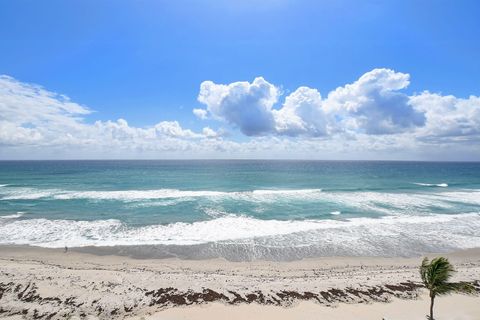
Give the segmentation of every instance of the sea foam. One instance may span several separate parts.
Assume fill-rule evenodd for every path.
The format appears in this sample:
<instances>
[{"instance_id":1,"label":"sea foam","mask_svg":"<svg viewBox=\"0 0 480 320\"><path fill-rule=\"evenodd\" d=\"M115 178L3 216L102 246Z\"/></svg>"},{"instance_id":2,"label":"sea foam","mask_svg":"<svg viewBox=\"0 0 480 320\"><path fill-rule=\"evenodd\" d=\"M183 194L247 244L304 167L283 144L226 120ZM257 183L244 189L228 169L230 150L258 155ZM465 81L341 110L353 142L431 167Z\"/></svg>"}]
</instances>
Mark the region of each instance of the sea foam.
<instances>
[{"instance_id":1,"label":"sea foam","mask_svg":"<svg viewBox=\"0 0 480 320\"><path fill-rule=\"evenodd\" d=\"M82 199L99 200L108 200L131 201L162 199L187 198L210 197L226 197L240 199L274 197L284 196L289 197L307 197L321 192L321 189L296 189L292 190L288 189L282 190L275 189L269 190L236 191L228 192L205 190L189 190L167 189L143 190L84 191L79 191L52 189L18 188L12 189L8 191L4 191L0 193L0 200L7 200L39 199L50 198L60 200Z\"/></svg>"},{"instance_id":2,"label":"sea foam","mask_svg":"<svg viewBox=\"0 0 480 320\"><path fill-rule=\"evenodd\" d=\"M16 219L22 217L24 214L24 212L18 212L15 214L1 216L0 214L0 219Z\"/></svg>"},{"instance_id":3,"label":"sea foam","mask_svg":"<svg viewBox=\"0 0 480 320\"><path fill-rule=\"evenodd\" d=\"M348 220L316 220L294 221L264 220L241 216L229 215L210 220L191 223L174 223L166 225L153 225L141 227L130 227L115 219L91 221L52 220L42 219L20 220L0 220L0 244L26 244L47 247L115 246L120 245L196 245L210 243L237 245L253 244L269 247L299 248L313 245L317 250L332 248L343 248L351 254L388 255L389 250L403 250L406 255L418 252L420 247L430 245L432 250L450 248L464 249L478 246L480 239L478 232L480 228L480 213L467 213L454 215L392 216L377 219L369 218L355 218Z\"/></svg>"},{"instance_id":4,"label":"sea foam","mask_svg":"<svg viewBox=\"0 0 480 320\"><path fill-rule=\"evenodd\" d=\"M58 200L63 201L74 200L99 201L118 201L128 203L131 208L152 207L162 207L175 206L185 201L195 201L199 200L216 205L224 201L238 201L249 202L259 205L276 204L284 202L293 203L301 203L305 202L316 203L321 206L327 203L333 207L331 212L342 211L344 207L356 209L352 211L372 212L389 215L424 213L431 213L433 207L451 211L459 204L470 206L480 205L480 190L476 189L451 191L443 190L424 192L385 192L363 191L351 192L337 191L322 191L322 189L263 189L248 191L181 190L175 189L90 191L81 191L54 189L16 188L0 188L0 201L13 200Z\"/></svg>"},{"instance_id":5,"label":"sea foam","mask_svg":"<svg viewBox=\"0 0 480 320\"><path fill-rule=\"evenodd\" d=\"M447 183L429 184L431 183L412 183L419 186L437 187L441 187L445 188L449 186L448 185Z\"/></svg>"}]
</instances>

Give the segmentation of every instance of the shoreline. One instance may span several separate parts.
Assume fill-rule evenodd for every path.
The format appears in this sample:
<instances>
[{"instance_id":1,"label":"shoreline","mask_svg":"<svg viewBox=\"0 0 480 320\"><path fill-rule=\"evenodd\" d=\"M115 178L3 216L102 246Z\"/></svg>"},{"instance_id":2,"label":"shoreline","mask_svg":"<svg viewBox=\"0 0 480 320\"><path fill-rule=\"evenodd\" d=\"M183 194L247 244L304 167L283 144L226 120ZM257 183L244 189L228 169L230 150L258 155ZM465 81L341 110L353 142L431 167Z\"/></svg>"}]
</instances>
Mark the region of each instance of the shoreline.
<instances>
[{"instance_id":1,"label":"shoreline","mask_svg":"<svg viewBox=\"0 0 480 320\"><path fill-rule=\"evenodd\" d=\"M155 254L149 255L149 253L154 252L155 248L162 248L166 245L115 245L111 246L93 246L67 247L67 254L80 255L93 258L97 257L101 260L101 257L120 258L129 261L146 261L144 260L177 262L186 261L221 261L232 264L273 263L284 264L313 261L311 262L324 261L329 262L343 260L347 261L352 260L362 260L366 259L370 261L379 260L379 261L390 260L392 261L401 259L405 261L419 259L426 257L444 256L462 261L462 259L474 259L478 258L480 263L480 246L466 249L454 249L445 251L431 252L424 252L421 254L392 256L376 255L330 255L278 260L272 259L261 259L257 258L249 260L230 260L224 257L211 257L204 258L182 257L171 255L164 256ZM65 247L47 247L24 244L0 244L0 259L5 254L21 257L23 255L36 255L43 253L49 256L65 254ZM187 247L191 245L168 245L167 247L175 246L182 247Z\"/></svg>"},{"instance_id":2,"label":"shoreline","mask_svg":"<svg viewBox=\"0 0 480 320\"><path fill-rule=\"evenodd\" d=\"M89 254L100 256L116 256L125 257L136 260L143 260L147 259L164 260L174 259L179 260L193 261L224 260L230 262L276 262L280 263L304 261L324 259L360 259L364 258L373 259L382 259L397 258L414 259L426 256L450 255L454 256L466 253L474 252L477 248L444 250L440 252L427 252L408 255L375 255L371 256L359 255L330 255L327 253L324 255L315 255L311 256L296 252L292 252L284 256L280 255L269 255L263 254L258 257L254 255L244 254L232 247L233 255L214 253L205 253L205 248L210 248L211 242L206 244L190 245L126 245L104 246L94 246L74 247L67 249L74 252ZM54 249L65 250L61 248L52 248ZM28 245L20 247L33 247Z\"/></svg>"},{"instance_id":3,"label":"shoreline","mask_svg":"<svg viewBox=\"0 0 480 320\"><path fill-rule=\"evenodd\" d=\"M24 246L0 246L0 317L21 316L54 319L69 316L85 317L89 315L102 319L147 317L165 313L174 317L198 309L198 315L211 308L220 314L227 308L233 308L238 311L258 305L267 309L285 307L297 308L314 303L320 313L333 308L340 310L345 306L402 299L419 299L424 294L419 281L418 268L422 258L380 257L324 257L282 262L272 261L255 261L233 262L221 258L201 260L181 260L176 258L154 259L137 259L124 256L78 252L74 247L65 254L63 249L53 249ZM453 280L474 282L480 293L480 247L441 255L448 257L458 270Z\"/></svg>"}]
</instances>

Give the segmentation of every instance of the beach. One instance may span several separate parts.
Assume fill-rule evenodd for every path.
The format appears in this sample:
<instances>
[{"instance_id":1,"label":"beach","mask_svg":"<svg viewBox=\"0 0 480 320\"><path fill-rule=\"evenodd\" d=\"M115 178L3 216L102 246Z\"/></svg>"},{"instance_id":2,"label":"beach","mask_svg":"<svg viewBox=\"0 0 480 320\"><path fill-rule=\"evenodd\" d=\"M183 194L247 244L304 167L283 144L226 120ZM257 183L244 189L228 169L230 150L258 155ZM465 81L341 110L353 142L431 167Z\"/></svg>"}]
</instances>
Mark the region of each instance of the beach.
<instances>
[{"instance_id":1,"label":"beach","mask_svg":"<svg viewBox=\"0 0 480 320\"><path fill-rule=\"evenodd\" d=\"M28 1L0 0L0 212L0 320L480 320L480 1L352 1L273 0L93 1Z\"/></svg>"},{"instance_id":2,"label":"beach","mask_svg":"<svg viewBox=\"0 0 480 320\"><path fill-rule=\"evenodd\" d=\"M394 298L388 303L356 304L344 304L334 308L321 306L312 302L302 302L290 308L252 305L244 306L226 306L219 304L181 308L169 309L144 318L147 319L167 319L171 320L190 319L194 320L213 319L224 319L239 320L248 318L285 320L290 319L320 319L329 320L344 319L367 320L372 319L425 320L425 308L428 303L428 295L422 295L416 300L403 300ZM468 320L479 319L478 298L459 295L438 298L437 319L445 319Z\"/></svg>"},{"instance_id":3,"label":"beach","mask_svg":"<svg viewBox=\"0 0 480 320\"><path fill-rule=\"evenodd\" d=\"M112 248L90 248L89 253L75 249L54 249L23 246L0 246L0 317L11 319L33 318L38 319L84 318L91 319L197 319L244 319L248 317L259 319L382 319L424 319L429 302L421 285L418 269L422 257L406 258L366 257L325 257L286 262L270 261L233 262L222 259L194 260L134 258L110 254ZM437 319L480 319L480 299L478 295L469 296L458 294L438 299ZM471 249L446 254L458 271L452 280L472 282L480 292L480 249Z\"/></svg>"},{"instance_id":4,"label":"beach","mask_svg":"<svg viewBox=\"0 0 480 320\"><path fill-rule=\"evenodd\" d=\"M275 319L424 319L429 310L429 299L420 278L419 269L423 256L447 256L458 270L451 281L468 281L480 292L480 163L287 161L169 161L19 161L1 162L0 170L0 317L14 319ZM480 297L457 294L437 299L435 319L480 319Z\"/></svg>"}]
</instances>

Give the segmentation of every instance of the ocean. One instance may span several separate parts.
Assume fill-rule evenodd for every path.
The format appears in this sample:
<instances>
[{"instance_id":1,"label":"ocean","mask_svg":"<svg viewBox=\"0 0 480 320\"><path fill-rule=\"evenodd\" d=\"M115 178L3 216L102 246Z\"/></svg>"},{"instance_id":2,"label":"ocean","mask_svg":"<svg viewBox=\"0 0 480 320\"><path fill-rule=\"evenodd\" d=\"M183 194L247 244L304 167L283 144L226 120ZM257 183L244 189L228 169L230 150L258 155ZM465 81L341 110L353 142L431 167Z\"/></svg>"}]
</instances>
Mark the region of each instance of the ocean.
<instances>
[{"instance_id":1,"label":"ocean","mask_svg":"<svg viewBox=\"0 0 480 320\"><path fill-rule=\"evenodd\" d=\"M480 163L347 161L196 160L146 161L0 161L0 244L27 245L45 247L115 247L125 254L196 259L221 257L231 260L290 260L323 256L415 256L433 252L446 252L480 246Z\"/></svg>"}]
</instances>

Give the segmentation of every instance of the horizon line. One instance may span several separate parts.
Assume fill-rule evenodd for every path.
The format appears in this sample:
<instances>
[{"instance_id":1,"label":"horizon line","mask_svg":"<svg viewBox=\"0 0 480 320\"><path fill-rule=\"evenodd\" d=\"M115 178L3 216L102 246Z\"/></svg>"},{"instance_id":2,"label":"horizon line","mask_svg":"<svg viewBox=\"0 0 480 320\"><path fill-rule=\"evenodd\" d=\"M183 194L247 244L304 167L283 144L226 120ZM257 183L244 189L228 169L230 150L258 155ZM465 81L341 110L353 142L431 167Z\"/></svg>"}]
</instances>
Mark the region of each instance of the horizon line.
<instances>
[{"instance_id":1,"label":"horizon line","mask_svg":"<svg viewBox=\"0 0 480 320\"><path fill-rule=\"evenodd\" d=\"M0 162L10 162L14 161L18 162L23 161L25 162L30 161L275 161L279 162L284 161L289 161L293 162L298 161L325 162L419 162L442 163L480 163L480 160L417 160L373 159L298 159L278 158L274 159L268 158L192 158L188 159L182 158L151 158L147 159L129 158L99 158L101 159L89 158L84 159L78 158L80 159L0 159Z\"/></svg>"}]
</instances>

